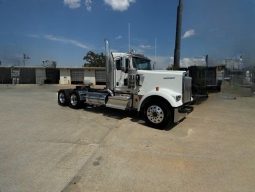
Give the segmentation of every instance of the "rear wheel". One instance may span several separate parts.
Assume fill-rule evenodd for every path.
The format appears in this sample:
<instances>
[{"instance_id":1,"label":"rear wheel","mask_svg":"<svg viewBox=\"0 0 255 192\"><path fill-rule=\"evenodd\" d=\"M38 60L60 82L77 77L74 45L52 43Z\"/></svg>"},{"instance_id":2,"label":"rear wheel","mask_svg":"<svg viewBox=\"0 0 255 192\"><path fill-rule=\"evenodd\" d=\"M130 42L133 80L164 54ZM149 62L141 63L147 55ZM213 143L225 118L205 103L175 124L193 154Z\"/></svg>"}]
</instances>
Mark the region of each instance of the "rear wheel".
<instances>
[{"instance_id":1,"label":"rear wheel","mask_svg":"<svg viewBox=\"0 0 255 192\"><path fill-rule=\"evenodd\" d=\"M59 91L58 94L58 104L62 106L66 106L68 103L67 97L64 91Z\"/></svg>"},{"instance_id":2,"label":"rear wheel","mask_svg":"<svg viewBox=\"0 0 255 192\"><path fill-rule=\"evenodd\" d=\"M155 102L151 101L146 104L143 110L143 113L146 123L153 127L162 128L173 122L172 114L172 110L166 102Z\"/></svg>"},{"instance_id":3,"label":"rear wheel","mask_svg":"<svg viewBox=\"0 0 255 192\"><path fill-rule=\"evenodd\" d=\"M82 104L82 103L79 96L76 92L74 92L70 94L70 99L69 106L72 108L77 109L81 108Z\"/></svg>"}]
</instances>

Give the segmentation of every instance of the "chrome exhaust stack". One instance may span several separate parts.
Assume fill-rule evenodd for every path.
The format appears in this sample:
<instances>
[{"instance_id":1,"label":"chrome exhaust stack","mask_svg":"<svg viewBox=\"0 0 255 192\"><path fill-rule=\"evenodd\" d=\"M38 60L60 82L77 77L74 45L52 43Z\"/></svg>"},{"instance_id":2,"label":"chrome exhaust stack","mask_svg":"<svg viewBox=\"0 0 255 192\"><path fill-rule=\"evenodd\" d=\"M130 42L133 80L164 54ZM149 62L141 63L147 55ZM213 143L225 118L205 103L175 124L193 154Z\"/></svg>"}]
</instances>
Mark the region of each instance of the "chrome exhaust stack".
<instances>
[{"instance_id":1,"label":"chrome exhaust stack","mask_svg":"<svg viewBox=\"0 0 255 192\"><path fill-rule=\"evenodd\" d=\"M112 56L110 52L109 44L108 40L105 40L105 48L106 64L106 88L110 90L113 90L114 88L114 64Z\"/></svg>"}]
</instances>

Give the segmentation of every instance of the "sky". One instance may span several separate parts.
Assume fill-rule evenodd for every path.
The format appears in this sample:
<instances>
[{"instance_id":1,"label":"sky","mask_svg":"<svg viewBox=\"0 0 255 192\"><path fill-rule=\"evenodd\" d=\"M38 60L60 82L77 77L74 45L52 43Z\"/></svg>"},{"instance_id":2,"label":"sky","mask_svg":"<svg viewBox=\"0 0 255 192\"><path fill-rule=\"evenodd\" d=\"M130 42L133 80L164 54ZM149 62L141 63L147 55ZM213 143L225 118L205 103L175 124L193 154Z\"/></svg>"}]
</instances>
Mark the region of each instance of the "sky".
<instances>
[{"instance_id":1,"label":"sky","mask_svg":"<svg viewBox=\"0 0 255 192\"><path fill-rule=\"evenodd\" d=\"M154 61L156 51L156 68L163 69L170 65L174 51L176 15L178 0L21 0L0 0L0 60L3 65L14 65L23 64L23 54L27 55L26 65L33 66L40 66L43 60L52 60L57 62L57 66L80 67L84 64L83 57L89 51L104 52L104 39L109 40L111 51L127 52L129 47L129 25L130 27L130 47L138 53L143 53ZM199 58L208 54L211 62L218 62L224 58L233 58L242 56L248 64L255 64L255 0L184 0L181 53L181 58Z\"/></svg>"}]
</instances>

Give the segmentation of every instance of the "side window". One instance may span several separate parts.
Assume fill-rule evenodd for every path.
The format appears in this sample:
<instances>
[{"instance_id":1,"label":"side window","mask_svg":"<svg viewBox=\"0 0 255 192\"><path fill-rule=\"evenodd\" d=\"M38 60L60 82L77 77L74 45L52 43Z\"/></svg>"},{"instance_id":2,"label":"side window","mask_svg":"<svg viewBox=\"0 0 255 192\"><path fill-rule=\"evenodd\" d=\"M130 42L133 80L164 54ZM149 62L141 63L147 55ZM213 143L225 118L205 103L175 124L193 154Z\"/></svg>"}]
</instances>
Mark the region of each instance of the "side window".
<instances>
[{"instance_id":1,"label":"side window","mask_svg":"<svg viewBox=\"0 0 255 192\"><path fill-rule=\"evenodd\" d=\"M118 59L115 61L116 65L116 69L119 70L121 70L122 62L122 58L121 58L119 59Z\"/></svg>"}]
</instances>

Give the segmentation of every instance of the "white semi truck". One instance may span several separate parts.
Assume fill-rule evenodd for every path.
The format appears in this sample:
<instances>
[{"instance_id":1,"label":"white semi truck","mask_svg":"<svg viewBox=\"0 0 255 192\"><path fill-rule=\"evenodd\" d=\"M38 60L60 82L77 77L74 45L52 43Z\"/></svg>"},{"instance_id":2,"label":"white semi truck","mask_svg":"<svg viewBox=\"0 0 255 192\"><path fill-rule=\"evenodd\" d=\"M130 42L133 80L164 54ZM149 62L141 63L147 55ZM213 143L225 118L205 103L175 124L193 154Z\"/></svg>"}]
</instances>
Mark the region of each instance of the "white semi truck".
<instances>
[{"instance_id":1,"label":"white semi truck","mask_svg":"<svg viewBox=\"0 0 255 192\"><path fill-rule=\"evenodd\" d=\"M74 89L62 89L58 91L58 103L62 106L68 105L72 108L78 109L84 104L95 106L103 106L116 109L125 110L132 110L137 111L146 122L151 126L160 128L175 122L178 122L186 116L185 105L191 102L191 79L185 71L152 70L151 67L150 59L140 54L126 53L110 53L108 43L106 40L106 87L103 89L95 89L88 86L78 86Z\"/></svg>"}]
</instances>

